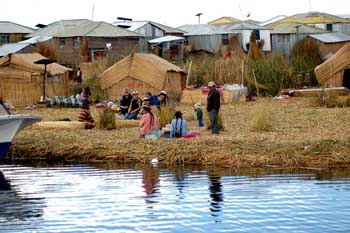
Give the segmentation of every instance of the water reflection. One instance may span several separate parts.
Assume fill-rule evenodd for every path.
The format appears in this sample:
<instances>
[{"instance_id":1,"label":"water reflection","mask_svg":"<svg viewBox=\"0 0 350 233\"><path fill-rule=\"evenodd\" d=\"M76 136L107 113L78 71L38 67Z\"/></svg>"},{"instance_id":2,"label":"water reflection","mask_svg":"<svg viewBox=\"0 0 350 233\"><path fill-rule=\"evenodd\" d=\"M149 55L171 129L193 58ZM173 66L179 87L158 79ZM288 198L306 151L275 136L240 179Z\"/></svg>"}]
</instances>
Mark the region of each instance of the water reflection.
<instances>
[{"instance_id":1,"label":"water reflection","mask_svg":"<svg viewBox=\"0 0 350 233\"><path fill-rule=\"evenodd\" d=\"M11 185L11 181L5 178L4 174L0 170L0 223L4 221L25 220L29 220L29 219L42 217L43 213L44 203L42 198L35 198L27 197L24 195L20 195L18 191L13 187Z\"/></svg>"},{"instance_id":2,"label":"water reflection","mask_svg":"<svg viewBox=\"0 0 350 233\"><path fill-rule=\"evenodd\" d=\"M145 199L146 203L158 203L158 201L154 198L158 197L159 192L160 194L159 187L159 171L158 167L146 167L143 171L142 180L144 191L146 194Z\"/></svg>"},{"instance_id":3,"label":"water reflection","mask_svg":"<svg viewBox=\"0 0 350 233\"><path fill-rule=\"evenodd\" d=\"M212 216L218 216L220 211L221 211L221 205L223 201L223 197L222 186L220 179L222 178L218 176L219 175L209 173L208 176L209 181L209 185L210 199L211 197L210 204L211 205L210 209Z\"/></svg>"}]
</instances>

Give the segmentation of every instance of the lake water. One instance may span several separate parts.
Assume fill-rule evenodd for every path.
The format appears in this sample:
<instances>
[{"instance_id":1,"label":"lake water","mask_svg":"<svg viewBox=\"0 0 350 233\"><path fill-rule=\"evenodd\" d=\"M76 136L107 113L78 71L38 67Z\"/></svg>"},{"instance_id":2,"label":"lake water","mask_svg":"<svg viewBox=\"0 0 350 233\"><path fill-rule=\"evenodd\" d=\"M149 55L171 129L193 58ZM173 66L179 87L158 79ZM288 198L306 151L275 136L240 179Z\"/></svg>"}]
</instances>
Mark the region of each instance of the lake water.
<instances>
[{"instance_id":1,"label":"lake water","mask_svg":"<svg viewBox=\"0 0 350 233\"><path fill-rule=\"evenodd\" d=\"M171 169L158 167L132 168L109 165L104 167L93 165L42 167L0 165L0 232L150 232L323 232L350 232L350 180L347 169L324 172L304 170L254 169L237 171L228 169L202 168L191 168L179 167Z\"/></svg>"}]
</instances>

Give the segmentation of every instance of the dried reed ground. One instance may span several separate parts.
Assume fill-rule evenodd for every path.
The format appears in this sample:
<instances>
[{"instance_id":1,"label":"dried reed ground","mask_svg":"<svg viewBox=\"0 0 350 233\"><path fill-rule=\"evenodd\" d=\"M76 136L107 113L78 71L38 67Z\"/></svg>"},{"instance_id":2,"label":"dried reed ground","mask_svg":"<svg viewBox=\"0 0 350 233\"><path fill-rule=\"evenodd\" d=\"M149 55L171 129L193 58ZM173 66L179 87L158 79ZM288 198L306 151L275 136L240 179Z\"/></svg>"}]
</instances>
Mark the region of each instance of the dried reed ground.
<instances>
[{"instance_id":1,"label":"dried reed ground","mask_svg":"<svg viewBox=\"0 0 350 233\"><path fill-rule=\"evenodd\" d=\"M151 140L139 139L138 128L124 128L108 131L96 129L90 130L71 130L39 129L35 126L24 130L16 137L7 158L29 160L80 162L113 161L125 163L149 163L152 158L158 158L161 163L172 165L177 163L192 164L212 164L220 166L239 167L257 167L270 166L293 167L345 167L350 165L350 108L327 108L315 107L312 99L300 97L282 101L268 98L261 98L255 102L232 105L223 105L221 112L224 121L225 131L217 136L211 135L209 131L203 129L201 137L193 139L163 139L155 141ZM31 111L21 110L17 112L43 115L45 120L55 120L66 117L76 120L79 109L71 109L44 108ZM276 121L271 131L254 131L253 126L253 117L256 111L262 108L266 108L273 112ZM192 106L178 106L184 112L190 112L194 113ZM191 129L196 129L196 120L189 123ZM98 115L97 110L92 108L92 114L96 119Z\"/></svg>"}]
</instances>

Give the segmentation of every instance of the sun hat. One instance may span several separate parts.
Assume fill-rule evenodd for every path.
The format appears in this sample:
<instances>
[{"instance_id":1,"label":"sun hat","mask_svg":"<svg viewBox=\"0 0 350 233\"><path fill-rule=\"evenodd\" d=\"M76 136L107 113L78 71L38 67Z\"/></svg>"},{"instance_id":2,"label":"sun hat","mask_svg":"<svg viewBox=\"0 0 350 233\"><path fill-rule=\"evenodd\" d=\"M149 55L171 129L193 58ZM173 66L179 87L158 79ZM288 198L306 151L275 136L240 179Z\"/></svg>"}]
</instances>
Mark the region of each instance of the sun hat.
<instances>
[{"instance_id":1,"label":"sun hat","mask_svg":"<svg viewBox=\"0 0 350 233\"><path fill-rule=\"evenodd\" d=\"M132 93L132 95L137 94L138 94L138 91L136 90L135 89Z\"/></svg>"},{"instance_id":2,"label":"sun hat","mask_svg":"<svg viewBox=\"0 0 350 233\"><path fill-rule=\"evenodd\" d=\"M166 91L161 91L159 95L157 96L161 95L165 95L166 97L167 93Z\"/></svg>"},{"instance_id":3,"label":"sun hat","mask_svg":"<svg viewBox=\"0 0 350 233\"><path fill-rule=\"evenodd\" d=\"M213 81L211 81L208 83L208 87L212 87L216 85Z\"/></svg>"},{"instance_id":4,"label":"sun hat","mask_svg":"<svg viewBox=\"0 0 350 233\"><path fill-rule=\"evenodd\" d=\"M194 105L196 109L201 108L201 103L197 103Z\"/></svg>"}]
</instances>

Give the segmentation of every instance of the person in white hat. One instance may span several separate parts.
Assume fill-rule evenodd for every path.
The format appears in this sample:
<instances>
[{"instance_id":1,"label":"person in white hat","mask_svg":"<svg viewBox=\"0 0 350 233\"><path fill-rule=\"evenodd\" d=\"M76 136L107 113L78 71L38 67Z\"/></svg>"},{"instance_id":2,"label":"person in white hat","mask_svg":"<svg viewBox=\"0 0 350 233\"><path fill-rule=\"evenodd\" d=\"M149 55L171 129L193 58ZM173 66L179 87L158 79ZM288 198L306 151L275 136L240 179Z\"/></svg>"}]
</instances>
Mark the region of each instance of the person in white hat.
<instances>
[{"instance_id":1,"label":"person in white hat","mask_svg":"<svg viewBox=\"0 0 350 233\"><path fill-rule=\"evenodd\" d=\"M200 104L199 102L194 105L194 106L196 113L198 125L198 127L202 127L204 126L203 121L203 112L201 106L201 102Z\"/></svg>"},{"instance_id":2,"label":"person in white hat","mask_svg":"<svg viewBox=\"0 0 350 233\"><path fill-rule=\"evenodd\" d=\"M168 105L169 101L168 96L166 91L161 91L159 95L158 96L159 105L158 109L159 109L163 106L164 106Z\"/></svg>"},{"instance_id":3,"label":"person in white hat","mask_svg":"<svg viewBox=\"0 0 350 233\"><path fill-rule=\"evenodd\" d=\"M128 111L128 112L124 117L124 119L128 120L129 119L137 119L137 117L140 111L142 105L142 101L140 97L138 95L138 90L137 92L136 90L132 92L132 99L129 106Z\"/></svg>"},{"instance_id":4,"label":"person in white hat","mask_svg":"<svg viewBox=\"0 0 350 233\"><path fill-rule=\"evenodd\" d=\"M211 80L208 84L208 86L210 90L207 97L207 112L208 110L211 126L212 135L213 134L219 134L218 113L219 115L220 105L220 93L216 90L215 86L216 86L214 82L212 81Z\"/></svg>"}]
</instances>

